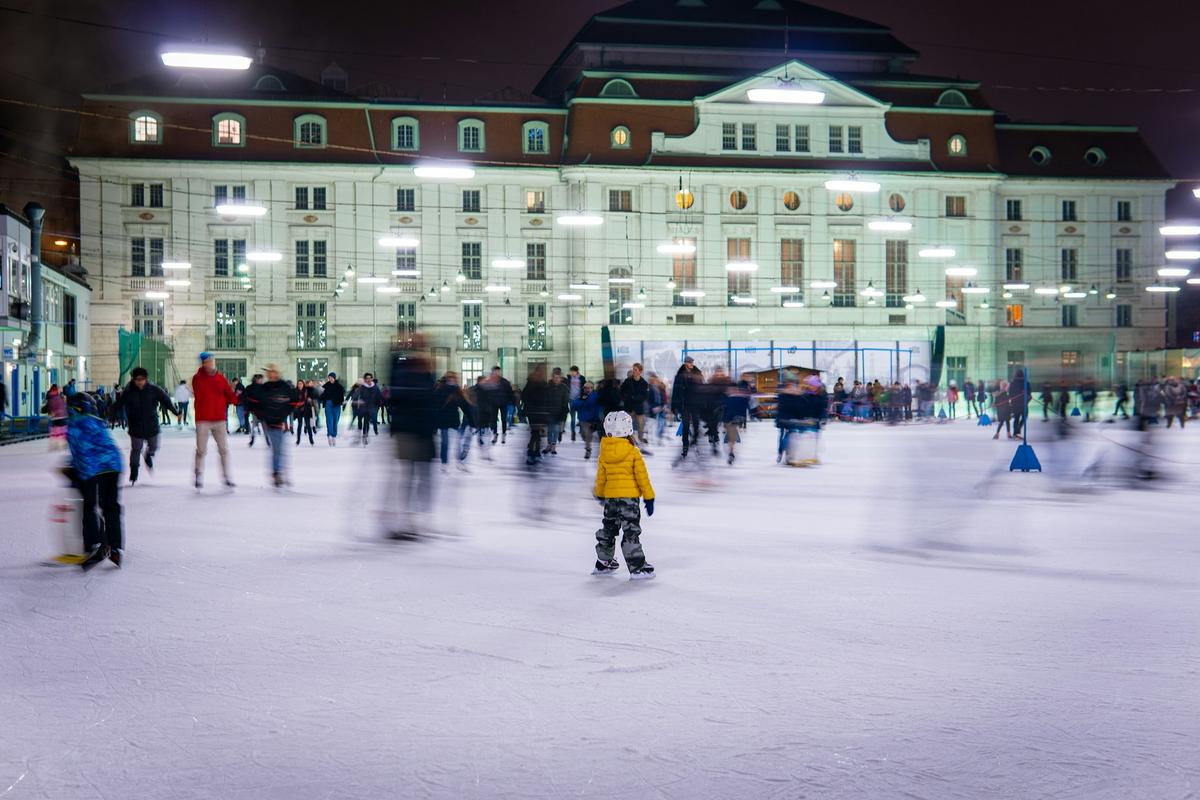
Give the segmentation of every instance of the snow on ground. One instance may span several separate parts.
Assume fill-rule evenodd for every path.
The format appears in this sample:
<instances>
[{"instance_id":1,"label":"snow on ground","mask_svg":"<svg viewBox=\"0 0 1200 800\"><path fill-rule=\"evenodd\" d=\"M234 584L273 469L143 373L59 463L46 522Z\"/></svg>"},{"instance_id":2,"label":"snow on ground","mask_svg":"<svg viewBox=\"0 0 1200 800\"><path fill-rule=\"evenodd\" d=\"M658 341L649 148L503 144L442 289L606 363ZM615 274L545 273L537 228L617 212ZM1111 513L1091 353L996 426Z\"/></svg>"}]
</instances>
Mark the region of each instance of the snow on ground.
<instances>
[{"instance_id":1,"label":"snow on ground","mask_svg":"<svg viewBox=\"0 0 1200 800\"><path fill-rule=\"evenodd\" d=\"M129 544L126 568L47 568L47 507L59 493L44 442L0 448L0 676L0 798L675 798L1186 798L1200 792L1200 546L1194 521L1199 430L1159 432L1156 455L1176 479L1147 489L1085 492L1061 474L1008 474L1014 444L961 422L900 428L835 425L827 433L818 470L775 466L773 428L753 424L736 467L671 470L674 442L648 461L660 498L642 540L659 577L649 583L589 574L599 516L579 444L565 443L550 470L531 481L519 467L523 428L487 464L472 451L471 474L439 475L437 536L416 543L375 541L393 464L385 438L366 448L295 447L295 488L284 495L266 487L266 451L233 436L236 494L190 489L191 432L167 432L154 478L123 494ZM1080 448L1037 442L1053 425L1034 424L1035 445L1048 468L1102 452L1117 470L1137 442L1118 425L1085 425ZM219 485L212 447L207 484Z\"/></svg>"}]
</instances>

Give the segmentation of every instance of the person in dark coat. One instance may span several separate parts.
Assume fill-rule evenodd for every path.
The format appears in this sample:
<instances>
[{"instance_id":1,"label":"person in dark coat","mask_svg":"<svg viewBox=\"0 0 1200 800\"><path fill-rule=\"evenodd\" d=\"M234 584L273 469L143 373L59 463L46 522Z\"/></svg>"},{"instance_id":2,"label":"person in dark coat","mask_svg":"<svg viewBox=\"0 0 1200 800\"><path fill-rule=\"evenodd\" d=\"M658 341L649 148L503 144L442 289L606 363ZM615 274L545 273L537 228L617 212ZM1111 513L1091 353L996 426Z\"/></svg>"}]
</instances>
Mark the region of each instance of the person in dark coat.
<instances>
[{"instance_id":1,"label":"person in dark coat","mask_svg":"<svg viewBox=\"0 0 1200 800\"><path fill-rule=\"evenodd\" d=\"M448 468L451 431L466 431L472 423L473 409L459 384L458 375L454 372L447 372L434 388L433 399L434 413L440 440L440 457L443 470ZM465 471L465 460L467 455L470 439L469 434L461 433L457 461L460 469Z\"/></svg>"},{"instance_id":2,"label":"person in dark coat","mask_svg":"<svg viewBox=\"0 0 1200 800\"><path fill-rule=\"evenodd\" d=\"M327 441L330 446L336 446L336 442L341 413L344 407L346 399L346 391L344 385L338 380L335 372L330 372L324 385L321 398L326 414Z\"/></svg>"},{"instance_id":3,"label":"person in dark coat","mask_svg":"<svg viewBox=\"0 0 1200 800\"><path fill-rule=\"evenodd\" d=\"M547 434L550 420L557 411L554 397L547 379L544 365L538 363L531 372L521 394L527 420L530 427L529 440L527 447L526 465L534 465L541 459L542 441Z\"/></svg>"},{"instance_id":4,"label":"person in dark coat","mask_svg":"<svg viewBox=\"0 0 1200 800\"><path fill-rule=\"evenodd\" d=\"M1001 382L994 396L994 410L997 427L993 439L998 439L1000 431L1004 429L1008 438L1013 438L1010 427L1011 421L1011 399L1008 386Z\"/></svg>"},{"instance_id":5,"label":"person in dark coat","mask_svg":"<svg viewBox=\"0 0 1200 800\"><path fill-rule=\"evenodd\" d=\"M586 382L579 398L570 402L572 410L577 416L580 429L580 435L585 445L585 460L590 458L592 451L592 444L593 434L601 429L604 416L601 411L598 401L598 397L591 382Z\"/></svg>"},{"instance_id":6,"label":"person in dark coat","mask_svg":"<svg viewBox=\"0 0 1200 800\"><path fill-rule=\"evenodd\" d=\"M694 388L698 403L700 417L704 421L706 434L714 455L719 452L720 430L726 392L732 384L724 369L718 366L714 371L709 381L697 383Z\"/></svg>"},{"instance_id":7,"label":"person in dark coat","mask_svg":"<svg viewBox=\"0 0 1200 800\"><path fill-rule=\"evenodd\" d=\"M67 438L70 455L69 478L82 494L82 524L86 558L81 563L82 570L87 571L106 558L118 566L122 565L124 544L119 493L121 455L107 426L95 413L95 404L89 393L78 391L70 399Z\"/></svg>"},{"instance_id":8,"label":"person in dark coat","mask_svg":"<svg viewBox=\"0 0 1200 800\"><path fill-rule=\"evenodd\" d=\"M634 422L636 435L640 444L646 444L648 441L645 435L645 419L651 387L642 375L643 369L641 363L634 363L629 376L622 382L620 390L625 411L630 414Z\"/></svg>"},{"instance_id":9,"label":"person in dark coat","mask_svg":"<svg viewBox=\"0 0 1200 800\"><path fill-rule=\"evenodd\" d=\"M270 446L272 477L276 488L289 484L287 472L287 441L289 437L289 422L296 409L306 402L293 386L283 379L277 364L271 363L264 368L266 380L247 393L250 411L263 423L264 432Z\"/></svg>"},{"instance_id":10,"label":"person in dark coat","mask_svg":"<svg viewBox=\"0 0 1200 800\"><path fill-rule=\"evenodd\" d=\"M358 417L361 433L361 442L363 446L367 445L369 432L373 427L374 433L378 437L378 413L384 401L382 391L376 383L372 373L365 373L362 381L352 394L351 399L358 410Z\"/></svg>"},{"instance_id":11,"label":"person in dark coat","mask_svg":"<svg viewBox=\"0 0 1200 800\"><path fill-rule=\"evenodd\" d=\"M578 366L573 365L569 368L566 382L568 389L568 403L570 408L568 416L572 441L576 440L577 414L573 402L581 398L584 385L588 383L587 379L581 373Z\"/></svg>"},{"instance_id":12,"label":"person in dark coat","mask_svg":"<svg viewBox=\"0 0 1200 800\"><path fill-rule=\"evenodd\" d=\"M109 414L123 413L127 421L127 429L131 442L129 466L130 470L129 481L131 486L137 482L142 454L145 448L144 458L147 469L153 471L153 459L158 450L160 433L159 410L171 414L179 414L178 410L164 389L148 381L148 370L136 366L131 372L131 379L120 396L119 402L111 408Z\"/></svg>"},{"instance_id":13,"label":"person in dark coat","mask_svg":"<svg viewBox=\"0 0 1200 800\"><path fill-rule=\"evenodd\" d=\"M543 453L557 454L557 444L562 440L562 430L570 410L569 387L563 377L560 369L555 368L549 383L550 403L551 412L548 424L548 436L547 445Z\"/></svg>"},{"instance_id":14,"label":"person in dark coat","mask_svg":"<svg viewBox=\"0 0 1200 800\"><path fill-rule=\"evenodd\" d=\"M418 534L421 527L420 515L427 514L432 507L431 463L434 457L433 435L438 423L434 396L435 384L433 373L420 336L414 336L408 343L411 349L395 351L392 356L388 397L391 430L396 444L397 465L400 469L399 488L400 515L390 534L391 538L410 538Z\"/></svg>"},{"instance_id":15,"label":"person in dark coat","mask_svg":"<svg viewBox=\"0 0 1200 800\"><path fill-rule=\"evenodd\" d=\"M683 436L683 444L680 458L686 457L690 445L695 443L699 436L700 410L697 385L702 383L702 377L691 356L687 356L675 377L671 393L671 407L677 418L681 421Z\"/></svg>"},{"instance_id":16,"label":"person in dark coat","mask_svg":"<svg viewBox=\"0 0 1200 800\"><path fill-rule=\"evenodd\" d=\"M508 425L507 410L509 406L514 404L516 399L512 384L501 374L501 369L498 365L492 368L491 374L480 384L478 393L479 425L480 434L479 445L484 445L482 431L486 428L492 432L492 445L497 442L497 431L496 416L500 416L500 426L499 439L502 444L506 442Z\"/></svg>"}]
</instances>

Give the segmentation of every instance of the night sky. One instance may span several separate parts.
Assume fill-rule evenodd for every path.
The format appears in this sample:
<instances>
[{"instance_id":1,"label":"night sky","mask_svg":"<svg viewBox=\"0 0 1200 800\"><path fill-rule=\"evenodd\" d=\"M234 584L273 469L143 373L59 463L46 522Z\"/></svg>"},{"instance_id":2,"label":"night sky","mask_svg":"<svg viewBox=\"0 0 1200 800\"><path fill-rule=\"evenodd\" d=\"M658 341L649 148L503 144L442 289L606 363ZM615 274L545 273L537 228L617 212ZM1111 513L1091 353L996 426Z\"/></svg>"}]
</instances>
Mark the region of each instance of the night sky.
<instances>
[{"instance_id":1,"label":"night sky","mask_svg":"<svg viewBox=\"0 0 1200 800\"><path fill-rule=\"evenodd\" d=\"M387 94L464 100L510 85L528 92L589 15L616 5L612 0L458 0L452 3L247 2L240 0L147 3L130 0L83 2L8 0L0 5L33 13L0 10L2 97L75 108L80 94L160 68L156 49L165 42L197 40L267 48L269 62L313 78L333 59L349 71L351 88L379 82ZM888 25L902 41L923 54L912 71L980 80L993 105L1016 120L1137 124L1168 170L1181 179L1200 179L1200 154L1195 145L1200 126L1200 68L1193 45L1200 26L1200 1L1176 0L1136 5L1115 0L1080 3L1014 0L1002 4L980 0L824 0L816 4ZM34 196L50 209L49 223L63 229L73 225L74 186L61 183L64 152L74 137L76 118L69 113L26 110L0 103L0 200L18 207ZM1200 203L1183 190L1171 196L1171 215L1200 215ZM96 24L65 21L67 17Z\"/></svg>"}]
</instances>

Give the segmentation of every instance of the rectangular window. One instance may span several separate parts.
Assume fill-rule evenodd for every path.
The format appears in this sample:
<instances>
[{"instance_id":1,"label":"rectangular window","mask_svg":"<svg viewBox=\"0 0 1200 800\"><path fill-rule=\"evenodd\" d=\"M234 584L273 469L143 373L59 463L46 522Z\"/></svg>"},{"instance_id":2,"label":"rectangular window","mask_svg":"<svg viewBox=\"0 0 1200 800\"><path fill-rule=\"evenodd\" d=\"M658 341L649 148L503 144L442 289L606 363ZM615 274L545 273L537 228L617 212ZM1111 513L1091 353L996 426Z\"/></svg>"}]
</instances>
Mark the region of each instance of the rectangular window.
<instances>
[{"instance_id":1,"label":"rectangular window","mask_svg":"<svg viewBox=\"0 0 1200 800\"><path fill-rule=\"evenodd\" d=\"M789 152L791 149L791 129L789 125L780 125L776 124L775 148L777 152Z\"/></svg>"},{"instance_id":2,"label":"rectangular window","mask_svg":"<svg viewBox=\"0 0 1200 800\"><path fill-rule=\"evenodd\" d=\"M848 126L847 131L847 151L852 154L861 154L863 151L862 126Z\"/></svg>"},{"instance_id":3,"label":"rectangular window","mask_svg":"<svg viewBox=\"0 0 1200 800\"><path fill-rule=\"evenodd\" d=\"M757 149L756 133L757 129L756 123L742 123L741 130L741 150L754 151Z\"/></svg>"},{"instance_id":4,"label":"rectangular window","mask_svg":"<svg viewBox=\"0 0 1200 800\"><path fill-rule=\"evenodd\" d=\"M327 330L326 303L317 301L307 301L296 303L296 349L325 349L327 345Z\"/></svg>"},{"instance_id":5,"label":"rectangular window","mask_svg":"<svg viewBox=\"0 0 1200 800\"><path fill-rule=\"evenodd\" d=\"M947 356L946 359L947 385L953 383L960 387L965 384L967 375L967 357L963 356Z\"/></svg>"},{"instance_id":6,"label":"rectangular window","mask_svg":"<svg viewBox=\"0 0 1200 800\"><path fill-rule=\"evenodd\" d=\"M213 188L214 206L218 206L228 202L228 185L214 185Z\"/></svg>"},{"instance_id":7,"label":"rectangular window","mask_svg":"<svg viewBox=\"0 0 1200 800\"><path fill-rule=\"evenodd\" d=\"M796 125L794 128L794 149L796 153L806 153L810 152L810 130L808 125Z\"/></svg>"},{"instance_id":8,"label":"rectangular window","mask_svg":"<svg viewBox=\"0 0 1200 800\"><path fill-rule=\"evenodd\" d=\"M1079 351L1072 350L1068 351L1062 351L1061 356L1061 365L1065 368L1073 368L1079 366Z\"/></svg>"},{"instance_id":9,"label":"rectangular window","mask_svg":"<svg viewBox=\"0 0 1200 800\"><path fill-rule=\"evenodd\" d=\"M793 293L781 294L781 302L803 302L804 270L803 252L804 240L796 238L788 238L780 240L780 282L782 286L797 287L800 291Z\"/></svg>"},{"instance_id":10,"label":"rectangular window","mask_svg":"<svg viewBox=\"0 0 1200 800\"><path fill-rule=\"evenodd\" d=\"M632 191L623 189L611 189L609 192L609 211L616 212L632 212Z\"/></svg>"},{"instance_id":11,"label":"rectangular window","mask_svg":"<svg viewBox=\"0 0 1200 800\"><path fill-rule=\"evenodd\" d=\"M1010 327L1021 327L1023 324L1023 306L1020 304L1009 304L1005 306L1006 312L1006 324Z\"/></svg>"},{"instance_id":12,"label":"rectangular window","mask_svg":"<svg viewBox=\"0 0 1200 800\"><path fill-rule=\"evenodd\" d=\"M295 273L296 277L308 277L310 272L310 243L306 240L295 241L294 250L295 256L294 260L295 264Z\"/></svg>"},{"instance_id":13,"label":"rectangular window","mask_svg":"<svg viewBox=\"0 0 1200 800\"><path fill-rule=\"evenodd\" d=\"M1011 282L1020 282L1023 278L1023 250L1019 248L1007 248L1005 252L1005 263L1006 267L1005 276L1005 280Z\"/></svg>"},{"instance_id":14,"label":"rectangular window","mask_svg":"<svg viewBox=\"0 0 1200 800\"><path fill-rule=\"evenodd\" d=\"M837 284L833 298L833 305L837 307L852 307L856 305L856 244L855 240L835 239L833 245L834 280Z\"/></svg>"},{"instance_id":15,"label":"rectangular window","mask_svg":"<svg viewBox=\"0 0 1200 800\"><path fill-rule=\"evenodd\" d=\"M632 324L633 318L632 309L624 308L625 304L633 301L633 286L623 281L632 279L632 270L628 267L615 267L610 269L609 298L609 325ZM613 283L611 279L617 279L622 282Z\"/></svg>"},{"instance_id":16,"label":"rectangular window","mask_svg":"<svg viewBox=\"0 0 1200 800\"><path fill-rule=\"evenodd\" d=\"M473 125L463 126L462 133L462 150L468 152L477 152L481 151L481 128Z\"/></svg>"},{"instance_id":17,"label":"rectangular window","mask_svg":"<svg viewBox=\"0 0 1200 800\"><path fill-rule=\"evenodd\" d=\"M1022 201L1019 199L1008 199L1006 202L1006 220L1011 221L1020 221L1023 219L1022 214Z\"/></svg>"},{"instance_id":18,"label":"rectangular window","mask_svg":"<svg viewBox=\"0 0 1200 800\"><path fill-rule=\"evenodd\" d=\"M1063 305L1061 308L1061 321L1062 327L1077 327L1078 321L1078 307L1074 305Z\"/></svg>"},{"instance_id":19,"label":"rectangular window","mask_svg":"<svg viewBox=\"0 0 1200 800\"><path fill-rule=\"evenodd\" d=\"M467 280L482 280L482 242L461 242L461 269Z\"/></svg>"},{"instance_id":20,"label":"rectangular window","mask_svg":"<svg viewBox=\"0 0 1200 800\"><path fill-rule=\"evenodd\" d=\"M214 241L214 277L227 277L231 275L231 269L236 270L245 260L245 240L231 240L219 239Z\"/></svg>"},{"instance_id":21,"label":"rectangular window","mask_svg":"<svg viewBox=\"0 0 1200 800\"><path fill-rule=\"evenodd\" d=\"M483 358L475 357L470 357L461 359L461 385L465 387L473 386L478 377L483 376L484 362Z\"/></svg>"},{"instance_id":22,"label":"rectangular window","mask_svg":"<svg viewBox=\"0 0 1200 800\"><path fill-rule=\"evenodd\" d=\"M141 207L145 206L145 184L139 183L135 183L130 185L131 194L130 205L134 207Z\"/></svg>"},{"instance_id":23,"label":"rectangular window","mask_svg":"<svg viewBox=\"0 0 1200 800\"><path fill-rule=\"evenodd\" d=\"M148 274L153 277L159 277L163 276L164 247L164 240L161 238L151 238L148 240L149 248L149 253Z\"/></svg>"},{"instance_id":24,"label":"rectangular window","mask_svg":"<svg viewBox=\"0 0 1200 800\"><path fill-rule=\"evenodd\" d=\"M546 244L542 242L526 242L526 258L527 280L546 280Z\"/></svg>"},{"instance_id":25,"label":"rectangular window","mask_svg":"<svg viewBox=\"0 0 1200 800\"><path fill-rule=\"evenodd\" d=\"M326 187L312 187L312 206L313 210L327 210L326 200L327 192Z\"/></svg>"},{"instance_id":26,"label":"rectangular window","mask_svg":"<svg viewBox=\"0 0 1200 800\"><path fill-rule=\"evenodd\" d=\"M415 189L411 188L397 188L396 211L411 212L415 211Z\"/></svg>"},{"instance_id":27,"label":"rectangular window","mask_svg":"<svg viewBox=\"0 0 1200 800\"><path fill-rule=\"evenodd\" d=\"M1123 304L1116 306L1116 327L1132 327L1132 305Z\"/></svg>"},{"instance_id":28,"label":"rectangular window","mask_svg":"<svg viewBox=\"0 0 1200 800\"><path fill-rule=\"evenodd\" d=\"M541 190L526 190L526 213L545 213L545 192Z\"/></svg>"},{"instance_id":29,"label":"rectangular window","mask_svg":"<svg viewBox=\"0 0 1200 800\"><path fill-rule=\"evenodd\" d=\"M728 305L734 305L733 298L750 295L751 289L751 274L747 272L727 271L727 301ZM727 238L727 262L749 261L751 240L747 238Z\"/></svg>"},{"instance_id":30,"label":"rectangular window","mask_svg":"<svg viewBox=\"0 0 1200 800\"><path fill-rule=\"evenodd\" d=\"M247 348L247 336L246 302L242 301L217 301L215 305L214 328L215 349L222 350L242 350Z\"/></svg>"},{"instance_id":31,"label":"rectangular window","mask_svg":"<svg viewBox=\"0 0 1200 800\"><path fill-rule=\"evenodd\" d=\"M146 276L146 239L143 237L135 237L130 239L130 263L132 276Z\"/></svg>"},{"instance_id":32,"label":"rectangular window","mask_svg":"<svg viewBox=\"0 0 1200 800\"><path fill-rule=\"evenodd\" d=\"M407 277L413 277L417 269L417 259L416 248L408 247L396 248L395 257L395 270L399 273L403 273Z\"/></svg>"},{"instance_id":33,"label":"rectangular window","mask_svg":"<svg viewBox=\"0 0 1200 800\"><path fill-rule=\"evenodd\" d=\"M945 299L954 299L956 302L955 310L960 314L964 313L965 297L961 290L966 282L966 277L946 276L945 281Z\"/></svg>"},{"instance_id":34,"label":"rectangular window","mask_svg":"<svg viewBox=\"0 0 1200 800\"><path fill-rule=\"evenodd\" d=\"M307 210L309 207L309 191L308 187L298 186L294 190L295 200L294 208L298 210Z\"/></svg>"},{"instance_id":35,"label":"rectangular window","mask_svg":"<svg viewBox=\"0 0 1200 800\"><path fill-rule=\"evenodd\" d=\"M904 240L887 240L885 244L886 279L886 289L885 306L895 308L904 307L905 303L903 297L908 293L907 280L908 252L908 242Z\"/></svg>"},{"instance_id":36,"label":"rectangular window","mask_svg":"<svg viewBox=\"0 0 1200 800\"><path fill-rule=\"evenodd\" d=\"M722 124L722 150L729 151L737 149L737 124L726 122Z\"/></svg>"},{"instance_id":37,"label":"rectangular window","mask_svg":"<svg viewBox=\"0 0 1200 800\"><path fill-rule=\"evenodd\" d=\"M1115 249L1115 280L1122 283L1132 281L1132 249L1124 248Z\"/></svg>"},{"instance_id":38,"label":"rectangular window","mask_svg":"<svg viewBox=\"0 0 1200 800\"><path fill-rule=\"evenodd\" d=\"M148 338L160 338L164 337L165 303L159 300L134 299L133 304L133 320L132 325L134 333L139 333Z\"/></svg>"},{"instance_id":39,"label":"rectangular window","mask_svg":"<svg viewBox=\"0 0 1200 800\"><path fill-rule=\"evenodd\" d=\"M967 216L966 205L966 196L954 195L947 195L945 198L945 216L959 218Z\"/></svg>"},{"instance_id":40,"label":"rectangular window","mask_svg":"<svg viewBox=\"0 0 1200 800\"><path fill-rule=\"evenodd\" d=\"M481 209L481 191L477 189L471 189L462 191L462 212L478 213Z\"/></svg>"},{"instance_id":41,"label":"rectangular window","mask_svg":"<svg viewBox=\"0 0 1200 800\"><path fill-rule=\"evenodd\" d=\"M1076 201L1072 200L1064 200L1061 204L1061 221L1077 221L1076 210Z\"/></svg>"},{"instance_id":42,"label":"rectangular window","mask_svg":"<svg viewBox=\"0 0 1200 800\"><path fill-rule=\"evenodd\" d=\"M229 188L231 188L231 195L233 203L243 203L247 200L246 185L234 185Z\"/></svg>"},{"instance_id":43,"label":"rectangular window","mask_svg":"<svg viewBox=\"0 0 1200 800\"><path fill-rule=\"evenodd\" d=\"M831 125L829 128L829 153L843 153L843 127Z\"/></svg>"},{"instance_id":44,"label":"rectangular window","mask_svg":"<svg viewBox=\"0 0 1200 800\"><path fill-rule=\"evenodd\" d=\"M482 303L462 304L462 350L483 350Z\"/></svg>"},{"instance_id":45,"label":"rectangular window","mask_svg":"<svg viewBox=\"0 0 1200 800\"><path fill-rule=\"evenodd\" d=\"M527 309L527 349L531 351L543 351L547 349L547 316L545 303L529 303Z\"/></svg>"},{"instance_id":46,"label":"rectangular window","mask_svg":"<svg viewBox=\"0 0 1200 800\"><path fill-rule=\"evenodd\" d=\"M411 150L415 149L415 126L411 124L399 124L396 129L396 149L403 150Z\"/></svg>"},{"instance_id":47,"label":"rectangular window","mask_svg":"<svg viewBox=\"0 0 1200 800\"><path fill-rule=\"evenodd\" d=\"M164 207L164 184L160 183L153 183L149 185L149 207L160 208Z\"/></svg>"},{"instance_id":48,"label":"rectangular window","mask_svg":"<svg viewBox=\"0 0 1200 800\"><path fill-rule=\"evenodd\" d=\"M77 345L77 301L76 296L69 293L64 293L63 298L63 338L64 344L71 345Z\"/></svg>"},{"instance_id":49,"label":"rectangular window","mask_svg":"<svg viewBox=\"0 0 1200 800\"><path fill-rule=\"evenodd\" d=\"M417 304L414 302L400 302L397 306L397 332L401 340L411 341L417 331L416 308Z\"/></svg>"},{"instance_id":50,"label":"rectangular window","mask_svg":"<svg viewBox=\"0 0 1200 800\"><path fill-rule=\"evenodd\" d=\"M1071 248L1063 248L1061 251L1061 279L1064 281L1073 281L1077 279L1077 271L1078 253L1077 249Z\"/></svg>"},{"instance_id":51,"label":"rectangular window","mask_svg":"<svg viewBox=\"0 0 1200 800\"><path fill-rule=\"evenodd\" d=\"M317 240L312 243L313 253L313 277L327 277L327 242L323 240Z\"/></svg>"},{"instance_id":52,"label":"rectangular window","mask_svg":"<svg viewBox=\"0 0 1200 800\"><path fill-rule=\"evenodd\" d=\"M696 306L696 298L681 296L681 292L696 289L696 251L694 250L690 253L673 255L672 259L673 305L678 306ZM678 243L696 246L696 239L677 239Z\"/></svg>"},{"instance_id":53,"label":"rectangular window","mask_svg":"<svg viewBox=\"0 0 1200 800\"><path fill-rule=\"evenodd\" d=\"M1117 201L1116 206L1116 217L1118 222L1127 222L1132 221L1132 201Z\"/></svg>"}]
</instances>

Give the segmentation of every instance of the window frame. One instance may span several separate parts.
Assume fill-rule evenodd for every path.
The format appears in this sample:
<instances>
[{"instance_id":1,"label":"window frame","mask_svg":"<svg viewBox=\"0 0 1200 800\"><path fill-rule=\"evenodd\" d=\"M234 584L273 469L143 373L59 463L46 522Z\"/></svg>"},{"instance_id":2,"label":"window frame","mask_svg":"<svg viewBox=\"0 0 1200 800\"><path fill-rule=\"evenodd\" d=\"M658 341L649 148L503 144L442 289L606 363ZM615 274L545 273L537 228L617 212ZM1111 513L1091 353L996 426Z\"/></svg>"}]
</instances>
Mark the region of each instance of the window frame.
<instances>
[{"instance_id":1,"label":"window frame","mask_svg":"<svg viewBox=\"0 0 1200 800\"><path fill-rule=\"evenodd\" d=\"M1133 248L1114 248L1114 279L1116 283L1130 283L1133 279Z\"/></svg>"},{"instance_id":2,"label":"window frame","mask_svg":"<svg viewBox=\"0 0 1200 800\"><path fill-rule=\"evenodd\" d=\"M1115 217L1117 222L1133 222L1133 200L1123 200L1119 199L1115 201ZM1122 211L1123 207L1126 213L1123 216Z\"/></svg>"},{"instance_id":3,"label":"window frame","mask_svg":"<svg viewBox=\"0 0 1200 800\"><path fill-rule=\"evenodd\" d=\"M947 140L947 156L955 158L966 157L968 154L968 146L966 137L963 134L957 133L950 136ZM954 149L957 143L961 148L957 153Z\"/></svg>"},{"instance_id":4,"label":"window frame","mask_svg":"<svg viewBox=\"0 0 1200 800\"><path fill-rule=\"evenodd\" d=\"M328 131L326 118L316 114L309 113L296 116L293 121L293 145L295 149L323 149L327 147L328 141ZM302 126L307 124L315 124L319 126L321 137L320 143L303 143L301 134Z\"/></svg>"},{"instance_id":5,"label":"window frame","mask_svg":"<svg viewBox=\"0 0 1200 800\"><path fill-rule=\"evenodd\" d=\"M522 124L522 153L529 155L549 155L550 151L549 138L549 123L542 120L530 120ZM541 135L541 149L534 149L530 147L530 134L538 131Z\"/></svg>"},{"instance_id":6,"label":"window frame","mask_svg":"<svg viewBox=\"0 0 1200 800\"><path fill-rule=\"evenodd\" d=\"M395 211L402 213L415 213L417 208L417 192L416 187L398 186L396 189L396 196ZM401 201L401 192L408 192L412 194L407 208Z\"/></svg>"},{"instance_id":7,"label":"window frame","mask_svg":"<svg viewBox=\"0 0 1200 800\"><path fill-rule=\"evenodd\" d=\"M547 260L547 252L546 241L526 241L526 280L537 281L543 281L547 280L546 264Z\"/></svg>"},{"instance_id":8,"label":"window frame","mask_svg":"<svg viewBox=\"0 0 1200 800\"><path fill-rule=\"evenodd\" d=\"M1078 222L1078 205L1076 200L1070 199L1064 199L1060 201L1060 221L1065 222Z\"/></svg>"},{"instance_id":9,"label":"window frame","mask_svg":"<svg viewBox=\"0 0 1200 800\"><path fill-rule=\"evenodd\" d=\"M542 214L546 213L546 193L544 189L537 189L527 188L525 191L525 213L530 214ZM540 202L531 202L535 196L540 196Z\"/></svg>"},{"instance_id":10,"label":"window frame","mask_svg":"<svg viewBox=\"0 0 1200 800\"><path fill-rule=\"evenodd\" d=\"M629 149L631 146L632 136L627 126L619 125L612 128L610 132L610 145L611 149ZM618 138L623 135L624 137L624 143L619 143Z\"/></svg>"},{"instance_id":11,"label":"window frame","mask_svg":"<svg viewBox=\"0 0 1200 800\"><path fill-rule=\"evenodd\" d=\"M402 152L415 152L420 150L420 133L419 120L411 116L393 117L390 124L390 146L393 151ZM412 128L412 146L400 147L399 136L400 127L410 125Z\"/></svg>"},{"instance_id":12,"label":"window frame","mask_svg":"<svg viewBox=\"0 0 1200 800\"><path fill-rule=\"evenodd\" d=\"M944 196L945 212L945 218L960 219L968 217L967 204L967 195L956 195L948 194ZM957 211L951 206L958 206L957 201L961 201L961 210Z\"/></svg>"},{"instance_id":13,"label":"window frame","mask_svg":"<svg viewBox=\"0 0 1200 800\"><path fill-rule=\"evenodd\" d=\"M457 122L457 151L461 153L482 153L486 152L486 126L482 119L471 117L462 119ZM478 128L478 148L466 148L465 144L466 132L468 128Z\"/></svg>"},{"instance_id":14,"label":"window frame","mask_svg":"<svg viewBox=\"0 0 1200 800\"><path fill-rule=\"evenodd\" d=\"M224 148L242 148L246 146L246 121L244 116L233 112L222 112L212 116L212 146ZM220 142L220 123L229 121L238 123L238 134L236 142Z\"/></svg>"},{"instance_id":15,"label":"window frame","mask_svg":"<svg viewBox=\"0 0 1200 800\"><path fill-rule=\"evenodd\" d=\"M631 188L615 187L608 188L608 206L607 210L612 213L633 213L634 209L634 193ZM628 199L628 203L623 202Z\"/></svg>"},{"instance_id":16,"label":"window frame","mask_svg":"<svg viewBox=\"0 0 1200 800\"><path fill-rule=\"evenodd\" d=\"M129 121L128 136L130 145L159 145L163 143L163 115L148 109L139 109L130 113L128 117ZM137 125L142 118L149 118L154 120L155 126L155 137L151 139L138 139L137 134Z\"/></svg>"},{"instance_id":17,"label":"window frame","mask_svg":"<svg viewBox=\"0 0 1200 800\"><path fill-rule=\"evenodd\" d=\"M461 189L461 213L482 213L482 190L477 188Z\"/></svg>"},{"instance_id":18,"label":"window frame","mask_svg":"<svg viewBox=\"0 0 1200 800\"><path fill-rule=\"evenodd\" d=\"M846 128L846 153L852 155L863 155L865 151L865 139L862 125L848 125Z\"/></svg>"},{"instance_id":19,"label":"window frame","mask_svg":"<svg viewBox=\"0 0 1200 800\"><path fill-rule=\"evenodd\" d=\"M757 123L748 123L744 122L740 124L739 133L739 150L746 152L757 152Z\"/></svg>"},{"instance_id":20,"label":"window frame","mask_svg":"<svg viewBox=\"0 0 1200 800\"><path fill-rule=\"evenodd\" d=\"M1115 305L1114 327L1123 328L1128 328L1133 327L1133 305L1127 303Z\"/></svg>"},{"instance_id":21,"label":"window frame","mask_svg":"<svg viewBox=\"0 0 1200 800\"><path fill-rule=\"evenodd\" d=\"M828 125L827 147L829 153L845 154L844 125Z\"/></svg>"},{"instance_id":22,"label":"window frame","mask_svg":"<svg viewBox=\"0 0 1200 800\"><path fill-rule=\"evenodd\" d=\"M461 254L460 269L467 280L474 281L482 280L482 269L483 257L482 240L462 240L460 250Z\"/></svg>"},{"instance_id":23,"label":"window frame","mask_svg":"<svg viewBox=\"0 0 1200 800\"><path fill-rule=\"evenodd\" d=\"M1005 217L1006 221L1023 221L1023 203L1021 198L1005 198ZM1012 213L1015 208L1015 215Z\"/></svg>"},{"instance_id":24,"label":"window frame","mask_svg":"<svg viewBox=\"0 0 1200 800\"><path fill-rule=\"evenodd\" d=\"M832 299L832 306L851 308L857 305L857 291L856 287L857 273L857 239L836 238L831 240L833 271L833 279L837 284Z\"/></svg>"}]
</instances>

